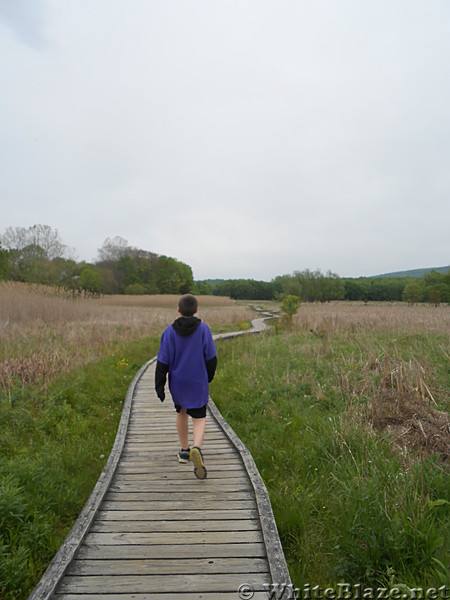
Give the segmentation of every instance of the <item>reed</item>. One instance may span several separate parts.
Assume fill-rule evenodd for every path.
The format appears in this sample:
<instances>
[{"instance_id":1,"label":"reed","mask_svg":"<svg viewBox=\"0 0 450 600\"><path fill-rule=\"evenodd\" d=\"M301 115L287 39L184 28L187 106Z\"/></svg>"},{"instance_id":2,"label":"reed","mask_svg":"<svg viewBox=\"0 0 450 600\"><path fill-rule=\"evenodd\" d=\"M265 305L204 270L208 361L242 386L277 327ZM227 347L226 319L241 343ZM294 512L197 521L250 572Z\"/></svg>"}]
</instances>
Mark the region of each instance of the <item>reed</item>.
<instances>
[{"instance_id":1,"label":"reed","mask_svg":"<svg viewBox=\"0 0 450 600\"><path fill-rule=\"evenodd\" d=\"M177 317L178 296L161 295L155 296L113 296L98 298L75 297L63 291L43 286L7 282L0 284L0 386L9 392L14 384L47 384L52 377L95 360L111 351L117 344L160 334L164 328ZM200 297L199 317L209 324L214 331L222 331L249 320L254 315L247 307L237 306L228 298Z\"/></svg>"},{"instance_id":2,"label":"reed","mask_svg":"<svg viewBox=\"0 0 450 600\"><path fill-rule=\"evenodd\" d=\"M293 328L298 331L319 330L327 331L346 330L351 332L385 330L396 330L425 333L430 332L450 332L450 307L446 305L435 306L427 304L408 305L404 303L386 303L334 302L327 303L302 303L293 321Z\"/></svg>"}]
</instances>

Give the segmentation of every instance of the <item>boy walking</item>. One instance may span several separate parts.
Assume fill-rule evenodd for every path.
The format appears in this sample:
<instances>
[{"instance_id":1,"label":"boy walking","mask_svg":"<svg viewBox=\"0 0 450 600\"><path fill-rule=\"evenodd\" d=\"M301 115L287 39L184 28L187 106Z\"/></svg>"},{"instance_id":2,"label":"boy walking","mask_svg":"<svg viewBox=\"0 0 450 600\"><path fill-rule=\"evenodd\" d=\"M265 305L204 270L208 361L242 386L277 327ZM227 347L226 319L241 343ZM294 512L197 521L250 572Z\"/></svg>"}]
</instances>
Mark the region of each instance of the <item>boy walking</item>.
<instances>
[{"instance_id":1,"label":"boy walking","mask_svg":"<svg viewBox=\"0 0 450 600\"><path fill-rule=\"evenodd\" d=\"M180 316L162 334L155 373L155 390L162 403L165 398L165 387L167 372L169 376L169 387L177 414L177 430L181 448L178 454L179 463L188 463L190 459L194 465L194 473L198 479L206 479L207 473L201 449L206 427L206 407L209 397L208 384L214 379L217 363L217 355L211 332L208 326L195 316L198 308L198 301L192 294L185 294L179 299L178 310ZM188 415L193 419L193 448L189 448L188 431Z\"/></svg>"}]
</instances>

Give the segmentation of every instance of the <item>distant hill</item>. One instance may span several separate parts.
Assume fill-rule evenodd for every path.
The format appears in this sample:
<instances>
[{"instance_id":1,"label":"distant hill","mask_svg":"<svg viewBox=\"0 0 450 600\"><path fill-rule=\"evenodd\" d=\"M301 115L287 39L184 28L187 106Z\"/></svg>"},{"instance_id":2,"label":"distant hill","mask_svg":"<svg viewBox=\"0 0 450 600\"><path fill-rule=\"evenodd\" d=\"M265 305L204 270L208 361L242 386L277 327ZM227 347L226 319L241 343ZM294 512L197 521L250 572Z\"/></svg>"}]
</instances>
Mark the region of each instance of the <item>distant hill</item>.
<instances>
[{"instance_id":1,"label":"distant hill","mask_svg":"<svg viewBox=\"0 0 450 600\"><path fill-rule=\"evenodd\" d=\"M435 271L442 274L446 274L449 270L450 266L443 266L441 267L425 268L394 272L373 276L374 278L395 277L402 277L421 278L428 273L432 271Z\"/></svg>"}]
</instances>

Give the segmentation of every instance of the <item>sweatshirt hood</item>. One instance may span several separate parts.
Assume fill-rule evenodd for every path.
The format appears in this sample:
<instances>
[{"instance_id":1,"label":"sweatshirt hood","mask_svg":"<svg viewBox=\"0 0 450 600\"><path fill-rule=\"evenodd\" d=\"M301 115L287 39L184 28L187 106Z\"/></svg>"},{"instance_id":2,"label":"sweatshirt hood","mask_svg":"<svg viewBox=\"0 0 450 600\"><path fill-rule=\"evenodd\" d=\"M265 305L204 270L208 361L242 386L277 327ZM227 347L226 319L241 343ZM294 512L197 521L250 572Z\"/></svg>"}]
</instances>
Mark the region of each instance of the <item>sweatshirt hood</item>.
<instances>
[{"instance_id":1,"label":"sweatshirt hood","mask_svg":"<svg viewBox=\"0 0 450 600\"><path fill-rule=\"evenodd\" d=\"M176 333L183 336L188 336L192 334L197 328L201 324L201 319L194 316L190 317L180 317L173 322L172 326Z\"/></svg>"}]
</instances>

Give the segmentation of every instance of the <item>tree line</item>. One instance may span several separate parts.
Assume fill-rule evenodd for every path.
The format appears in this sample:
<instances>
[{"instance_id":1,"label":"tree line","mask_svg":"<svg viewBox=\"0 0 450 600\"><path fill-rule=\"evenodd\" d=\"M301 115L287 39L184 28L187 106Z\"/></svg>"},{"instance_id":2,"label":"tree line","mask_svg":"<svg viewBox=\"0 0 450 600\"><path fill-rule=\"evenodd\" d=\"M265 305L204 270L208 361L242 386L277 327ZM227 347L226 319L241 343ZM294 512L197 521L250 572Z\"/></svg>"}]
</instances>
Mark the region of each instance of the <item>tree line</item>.
<instances>
[{"instance_id":1,"label":"tree line","mask_svg":"<svg viewBox=\"0 0 450 600\"><path fill-rule=\"evenodd\" d=\"M427 302L435 304L450 302L450 272L444 274L432 271L421 278L400 277L342 278L330 271L324 274L320 270L312 271L307 269L287 275L278 276L270 282L247 279L234 279L218 281L206 281L196 282L197 293L208 293L221 296L228 296L234 299L261 300L281 299L287 296L295 296L304 302L327 302L332 300L369 301L404 301L410 303Z\"/></svg>"},{"instance_id":2,"label":"tree line","mask_svg":"<svg viewBox=\"0 0 450 600\"><path fill-rule=\"evenodd\" d=\"M450 302L450 273L429 272L421 278L402 277L342 278L330 271L326 272L306 270L278 276L269 282L250 279L237 279L194 281L192 267L174 258L130 246L127 241L119 236L107 238L98 250L98 259L90 263L83 261L77 263L74 250L66 246L60 238L57 230L45 225L34 225L30 227L8 227L0 237L0 279L59 286L69 290L94 294L180 294L191 292L200 295L208 294L246 300L277 300L292 295L304 302L325 302L333 300L429 302L435 304Z\"/></svg>"},{"instance_id":3,"label":"tree line","mask_svg":"<svg viewBox=\"0 0 450 600\"><path fill-rule=\"evenodd\" d=\"M127 241L119 236L106 239L98 252L98 259L90 263L85 261L77 262L74 256L74 251L63 244L57 231L46 225L35 225L29 228L17 227L8 227L0 237L0 279L57 286L76 292L87 292L91 294L182 294L191 290L194 284L192 270L190 266L174 258L129 246Z\"/></svg>"}]
</instances>

